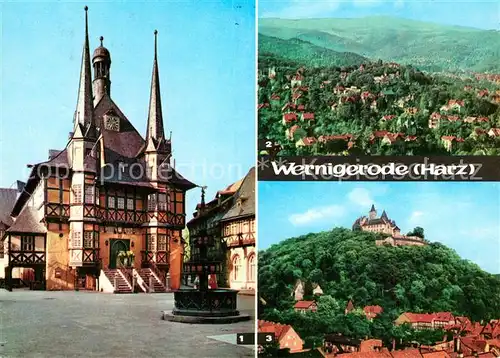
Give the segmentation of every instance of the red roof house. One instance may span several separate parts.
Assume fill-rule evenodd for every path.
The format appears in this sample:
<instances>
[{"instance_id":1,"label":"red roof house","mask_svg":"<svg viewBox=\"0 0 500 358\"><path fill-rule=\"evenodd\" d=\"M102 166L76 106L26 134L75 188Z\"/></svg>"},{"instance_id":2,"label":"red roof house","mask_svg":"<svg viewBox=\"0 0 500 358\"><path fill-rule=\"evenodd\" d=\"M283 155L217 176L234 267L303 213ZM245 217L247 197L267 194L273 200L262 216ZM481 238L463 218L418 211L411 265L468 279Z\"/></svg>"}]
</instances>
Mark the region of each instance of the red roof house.
<instances>
[{"instance_id":1,"label":"red roof house","mask_svg":"<svg viewBox=\"0 0 500 358\"><path fill-rule=\"evenodd\" d=\"M304 121L308 120L309 121L313 121L315 118L314 113L307 112L309 113L303 113L301 117L302 120Z\"/></svg>"},{"instance_id":2,"label":"red roof house","mask_svg":"<svg viewBox=\"0 0 500 358\"><path fill-rule=\"evenodd\" d=\"M365 306L364 309L363 309L367 318L367 319L371 320L375 318L375 317L383 312L383 308L381 306L377 305L372 305L374 306Z\"/></svg>"},{"instance_id":3,"label":"red roof house","mask_svg":"<svg viewBox=\"0 0 500 358\"><path fill-rule=\"evenodd\" d=\"M283 114L283 124L287 124L291 123L295 121L297 121L297 114L292 112L288 113Z\"/></svg>"},{"instance_id":4,"label":"red roof house","mask_svg":"<svg viewBox=\"0 0 500 358\"><path fill-rule=\"evenodd\" d=\"M316 312L317 308L317 303L316 305L315 301L298 301L294 306L294 310L297 312L305 312L309 311L312 312Z\"/></svg>"},{"instance_id":5,"label":"red roof house","mask_svg":"<svg viewBox=\"0 0 500 358\"><path fill-rule=\"evenodd\" d=\"M295 331L290 325L286 325L278 323L261 320L258 320L258 333L274 333L275 339L278 342L281 349L289 348L291 353L301 351L303 348L303 342L299 335Z\"/></svg>"}]
</instances>

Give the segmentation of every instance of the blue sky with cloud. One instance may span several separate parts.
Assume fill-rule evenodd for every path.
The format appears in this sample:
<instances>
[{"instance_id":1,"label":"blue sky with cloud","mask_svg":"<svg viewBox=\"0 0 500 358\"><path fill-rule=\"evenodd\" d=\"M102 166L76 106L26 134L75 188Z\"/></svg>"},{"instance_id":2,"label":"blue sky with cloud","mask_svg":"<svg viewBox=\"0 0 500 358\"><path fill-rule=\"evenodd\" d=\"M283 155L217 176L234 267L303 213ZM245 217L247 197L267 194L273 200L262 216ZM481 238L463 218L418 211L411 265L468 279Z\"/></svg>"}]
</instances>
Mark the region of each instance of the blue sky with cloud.
<instances>
[{"instance_id":1,"label":"blue sky with cloud","mask_svg":"<svg viewBox=\"0 0 500 358\"><path fill-rule=\"evenodd\" d=\"M389 217L395 220L403 233L410 231L416 226L423 226L427 240L440 242L457 251L459 255L476 263L488 272L500 274L500 183L491 183L443 182L437 183L423 182L417 183L405 182L259 182L259 205L258 212L259 248L264 249L284 239L339 227L351 228L356 217L367 214L373 202L380 214L385 209Z\"/></svg>"},{"instance_id":2,"label":"blue sky with cloud","mask_svg":"<svg viewBox=\"0 0 500 358\"><path fill-rule=\"evenodd\" d=\"M451 25L459 25L484 29L499 29L500 5L499 0L464 1L406 0L259 0L259 17L298 18L341 18L364 17L372 15L383 15Z\"/></svg>"}]
</instances>

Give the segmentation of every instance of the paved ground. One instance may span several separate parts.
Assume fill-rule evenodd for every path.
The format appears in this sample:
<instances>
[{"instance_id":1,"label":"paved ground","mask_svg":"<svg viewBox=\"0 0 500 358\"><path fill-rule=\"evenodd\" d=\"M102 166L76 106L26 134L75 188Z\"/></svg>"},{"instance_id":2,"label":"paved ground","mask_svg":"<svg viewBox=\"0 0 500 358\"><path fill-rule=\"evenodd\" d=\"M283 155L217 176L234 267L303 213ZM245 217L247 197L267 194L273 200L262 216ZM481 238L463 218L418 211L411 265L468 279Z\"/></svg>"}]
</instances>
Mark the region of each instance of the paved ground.
<instances>
[{"instance_id":1,"label":"paved ground","mask_svg":"<svg viewBox=\"0 0 500 358\"><path fill-rule=\"evenodd\" d=\"M253 347L235 345L236 333L253 332L254 320L226 325L207 325L174 323L161 320L161 311L173 309L173 294L141 294L121 295L85 292L0 291L0 358L29 357L151 357L254 357ZM254 296L239 296L238 310L254 317Z\"/></svg>"}]
</instances>

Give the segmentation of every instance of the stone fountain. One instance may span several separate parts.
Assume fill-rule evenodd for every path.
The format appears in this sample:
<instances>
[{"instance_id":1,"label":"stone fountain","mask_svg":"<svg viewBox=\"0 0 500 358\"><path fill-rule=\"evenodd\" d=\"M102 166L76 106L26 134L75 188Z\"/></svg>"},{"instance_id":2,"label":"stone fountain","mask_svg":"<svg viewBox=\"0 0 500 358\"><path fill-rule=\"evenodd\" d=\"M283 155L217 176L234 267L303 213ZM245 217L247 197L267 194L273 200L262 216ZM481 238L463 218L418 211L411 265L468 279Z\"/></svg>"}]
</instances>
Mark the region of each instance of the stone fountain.
<instances>
[{"instance_id":1,"label":"stone fountain","mask_svg":"<svg viewBox=\"0 0 500 358\"><path fill-rule=\"evenodd\" d=\"M175 305L173 311L163 311L163 320L186 323L231 323L250 319L249 315L239 313L237 309L237 290L220 288L214 289L209 289L209 275L216 274L223 274L222 261L209 260L207 254L209 248L214 246L215 242L214 237L207 234L207 230L200 230L197 235L192 237L191 245L199 250L199 255L193 255L189 261L183 264L183 275L197 275L199 279L198 288L182 288L174 291L174 297ZM202 204L204 201L204 189L202 189Z\"/></svg>"}]
</instances>

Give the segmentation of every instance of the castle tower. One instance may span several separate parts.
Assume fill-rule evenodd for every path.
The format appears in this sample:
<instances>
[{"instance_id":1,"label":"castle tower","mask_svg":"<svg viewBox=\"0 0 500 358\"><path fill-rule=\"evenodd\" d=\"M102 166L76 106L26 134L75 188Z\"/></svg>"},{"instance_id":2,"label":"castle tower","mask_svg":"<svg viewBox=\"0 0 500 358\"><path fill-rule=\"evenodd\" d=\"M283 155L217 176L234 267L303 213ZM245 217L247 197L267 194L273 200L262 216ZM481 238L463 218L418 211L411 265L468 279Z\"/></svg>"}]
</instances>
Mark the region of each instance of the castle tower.
<instances>
[{"instance_id":1,"label":"castle tower","mask_svg":"<svg viewBox=\"0 0 500 358\"><path fill-rule=\"evenodd\" d=\"M94 226L95 218L88 214L88 208L96 204L96 191L95 187L96 165L92 152L96 148L97 136L97 131L95 123L93 101L88 28L88 7L85 7L85 37L82 58L77 106L74 120L75 128L68 149L68 158L73 174L71 178L70 209L69 223L70 229L69 249L70 253L69 265L73 267L79 267L83 265L83 255L84 247L95 248L98 242L95 231L99 232Z\"/></svg>"},{"instance_id":2,"label":"castle tower","mask_svg":"<svg viewBox=\"0 0 500 358\"><path fill-rule=\"evenodd\" d=\"M373 204L372 205L372 206L369 213L369 218L370 220L374 220L377 216L377 212Z\"/></svg>"},{"instance_id":3,"label":"castle tower","mask_svg":"<svg viewBox=\"0 0 500 358\"><path fill-rule=\"evenodd\" d=\"M104 94L110 95L111 80L110 79L110 71L111 61L110 52L103 45L103 41L104 39L101 35L100 40L100 46L96 48L93 54L92 61L94 73L93 85L94 95L95 93L94 102L94 107L98 104Z\"/></svg>"}]
</instances>

